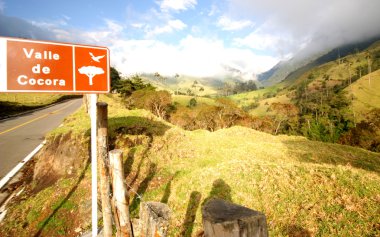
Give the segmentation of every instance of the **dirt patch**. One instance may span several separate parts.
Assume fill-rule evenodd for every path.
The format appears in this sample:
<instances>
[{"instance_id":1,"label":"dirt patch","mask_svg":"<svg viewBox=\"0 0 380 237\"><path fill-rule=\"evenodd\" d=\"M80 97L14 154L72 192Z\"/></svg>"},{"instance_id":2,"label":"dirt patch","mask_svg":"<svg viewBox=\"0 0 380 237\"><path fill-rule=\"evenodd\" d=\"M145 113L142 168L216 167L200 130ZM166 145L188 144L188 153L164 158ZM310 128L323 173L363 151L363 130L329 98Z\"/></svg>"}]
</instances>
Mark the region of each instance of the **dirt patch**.
<instances>
[{"instance_id":1,"label":"dirt patch","mask_svg":"<svg viewBox=\"0 0 380 237\"><path fill-rule=\"evenodd\" d=\"M59 178L66 177L71 177L77 174L78 171L82 170L89 156L89 146L88 139L81 137L73 137L70 133L68 134L60 135L50 139L39 154L35 158L36 161L33 178L34 184L34 191L37 192L55 183Z\"/></svg>"}]
</instances>

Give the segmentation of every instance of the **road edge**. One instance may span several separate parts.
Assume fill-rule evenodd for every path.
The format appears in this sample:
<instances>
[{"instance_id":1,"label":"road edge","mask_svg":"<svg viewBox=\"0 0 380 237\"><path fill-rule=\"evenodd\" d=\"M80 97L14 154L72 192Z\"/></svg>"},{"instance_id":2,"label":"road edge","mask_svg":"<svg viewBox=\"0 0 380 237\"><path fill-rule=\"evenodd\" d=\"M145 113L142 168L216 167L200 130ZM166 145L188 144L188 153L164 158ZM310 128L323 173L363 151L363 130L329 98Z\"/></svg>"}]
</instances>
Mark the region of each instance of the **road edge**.
<instances>
[{"instance_id":1,"label":"road edge","mask_svg":"<svg viewBox=\"0 0 380 237\"><path fill-rule=\"evenodd\" d=\"M45 140L40 144L30 153L21 161L6 175L0 181L0 190L18 173L21 169L36 153L40 151L42 147L46 144L46 140Z\"/></svg>"}]
</instances>

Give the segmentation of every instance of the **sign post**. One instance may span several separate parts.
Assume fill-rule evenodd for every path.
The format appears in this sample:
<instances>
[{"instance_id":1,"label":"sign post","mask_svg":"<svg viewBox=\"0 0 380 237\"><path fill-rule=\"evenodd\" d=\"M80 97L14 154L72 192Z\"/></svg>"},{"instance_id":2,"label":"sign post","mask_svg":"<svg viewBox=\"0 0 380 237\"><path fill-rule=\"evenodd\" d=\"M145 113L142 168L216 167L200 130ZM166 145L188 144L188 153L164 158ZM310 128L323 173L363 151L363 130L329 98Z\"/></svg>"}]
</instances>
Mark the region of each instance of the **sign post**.
<instances>
[{"instance_id":1,"label":"sign post","mask_svg":"<svg viewBox=\"0 0 380 237\"><path fill-rule=\"evenodd\" d=\"M92 171L91 169L92 175L92 210L92 236L95 237L97 236L98 231L97 220L98 222L97 211L97 157L97 117L96 119L97 113L97 105L96 107L97 99L97 95L95 94L91 94L90 97L90 108L91 130L91 155Z\"/></svg>"},{"instance_id":2,"label":"sign post","mask_svg":"<svg viewBox=\"0 0 380 237\"><path fill-rule=\"evenodd\" d=\"M97 224L97 153L96 133L97 115L96 106L97 98L96 94L103 93L108 93L110 90L109 50L105 47L61 43L21 39L0 37L0 92L44 92L81 94L90 93L91 137L92 186L92 236L97 236L98 229Z\"/></svg>"}]
</instances>

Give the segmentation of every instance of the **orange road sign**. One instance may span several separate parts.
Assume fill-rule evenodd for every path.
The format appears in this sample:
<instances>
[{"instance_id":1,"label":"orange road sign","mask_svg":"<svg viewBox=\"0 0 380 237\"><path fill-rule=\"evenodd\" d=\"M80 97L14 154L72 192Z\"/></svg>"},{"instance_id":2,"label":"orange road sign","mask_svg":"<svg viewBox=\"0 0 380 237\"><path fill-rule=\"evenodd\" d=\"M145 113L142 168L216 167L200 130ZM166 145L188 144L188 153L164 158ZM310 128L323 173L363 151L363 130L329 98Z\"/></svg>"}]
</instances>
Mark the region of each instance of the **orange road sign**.
<instances>
[{"instance_id":1,"label":"orange road sign","mask_svg":"<svg viewBox=\"0 0 380 237\"><path fill-rule=\"evenodd\" d=\"M49 92L72 93L107 93L110 91L109 52L108 48L104 47L80 45L20 39L0 37L0 92Z\"/></svg>"}]
</instances>

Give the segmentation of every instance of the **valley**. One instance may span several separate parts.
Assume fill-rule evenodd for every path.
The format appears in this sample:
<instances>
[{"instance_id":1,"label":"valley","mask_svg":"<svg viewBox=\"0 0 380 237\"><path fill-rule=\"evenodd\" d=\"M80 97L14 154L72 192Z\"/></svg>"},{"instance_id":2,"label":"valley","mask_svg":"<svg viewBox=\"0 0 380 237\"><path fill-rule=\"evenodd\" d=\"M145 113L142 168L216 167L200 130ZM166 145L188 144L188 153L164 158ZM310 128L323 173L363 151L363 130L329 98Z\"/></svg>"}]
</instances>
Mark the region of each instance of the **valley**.
<instances>
[{"instance_id":1,"label":"valley","mask_svg":"<svg viewBox=\"0 0 380 237\"><path fill-rule=\"evenodd\" d=\"M130 196L130 213L133 218L138 218L140 201L155 201L166 203L172 211L168 236L199 236L202 232L201 207L212 198L219 198L263 212L267 217L269 236L377 236L380 232L379 224L380 190L379 118L377 110L380 104L380 71L379 44L375 43L365 50L312 67L297 76L288 76L279 83L265 88L255 87L254 91L235 93L236 88L244 89L251 84L231 78L223 81L183 76L165 78L160 75L137 75L123 79L115 68L111 77L114 93L99 96L99 100L108 104L109 133L110 149L122 149L124 156L124 168ZM89 152L90 121L83 105L80 110L65 119L63 125L55 129L47 135L47 144L24 173L26 178L24 183L15 189L23 191L9 205L6 217L0 224L0 236L59 236L77 236L90 230L91 178L91 167L88 160Z\"/></svg>"}]
</instances>

